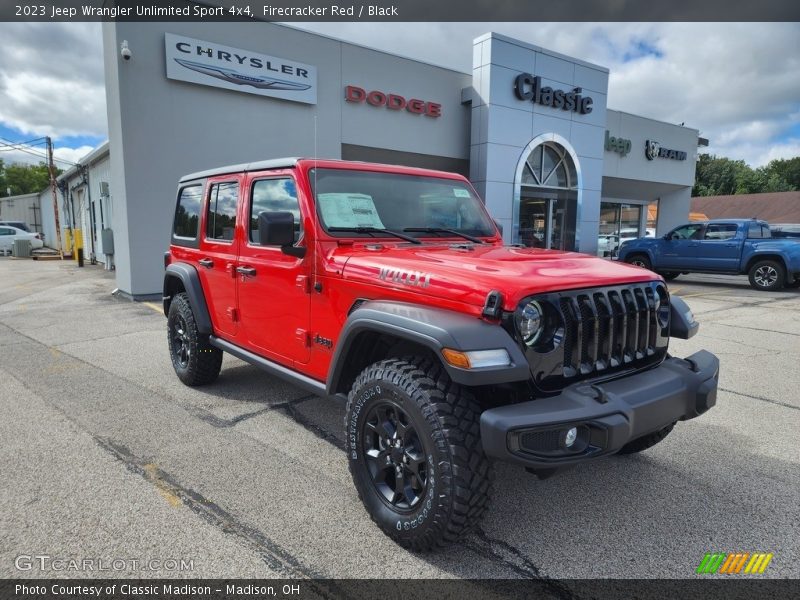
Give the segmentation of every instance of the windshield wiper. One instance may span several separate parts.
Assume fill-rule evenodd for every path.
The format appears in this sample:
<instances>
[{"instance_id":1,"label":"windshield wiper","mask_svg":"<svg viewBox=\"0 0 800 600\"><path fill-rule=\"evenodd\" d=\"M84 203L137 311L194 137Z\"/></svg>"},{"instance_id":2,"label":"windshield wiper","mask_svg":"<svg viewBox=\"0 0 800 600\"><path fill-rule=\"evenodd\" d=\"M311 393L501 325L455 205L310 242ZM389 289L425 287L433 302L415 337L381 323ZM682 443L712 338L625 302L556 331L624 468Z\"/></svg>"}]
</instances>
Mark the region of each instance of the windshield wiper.
<instances>
[{"instance_id":1,"label":"windshield wiper","mask_svg":"<svg viewBox=\"0 0 800 600\"><path fill-rule=\"evenodd\" d=\"M329 227L326 229L330 232L347 232L358 233L381 234L387 234L407 241L416 244L421 244L422 242L418 239L412 236L406 235L402 233L383 228L369 227Z\"/></svg>"},{"instance_id":2,"label":"windshield wiper","mask_svg":"<svg viewBox=\"0 0 800 600\"><path fill-rule=\"evenodd\" d=\"M445 233L466 239L472 242L482 244L487 243L484 241L477 237L469 235L453 229L436 227L424 227L420 228L404 228L404 232L438 233Z\"/></svg>"}]
</instances>

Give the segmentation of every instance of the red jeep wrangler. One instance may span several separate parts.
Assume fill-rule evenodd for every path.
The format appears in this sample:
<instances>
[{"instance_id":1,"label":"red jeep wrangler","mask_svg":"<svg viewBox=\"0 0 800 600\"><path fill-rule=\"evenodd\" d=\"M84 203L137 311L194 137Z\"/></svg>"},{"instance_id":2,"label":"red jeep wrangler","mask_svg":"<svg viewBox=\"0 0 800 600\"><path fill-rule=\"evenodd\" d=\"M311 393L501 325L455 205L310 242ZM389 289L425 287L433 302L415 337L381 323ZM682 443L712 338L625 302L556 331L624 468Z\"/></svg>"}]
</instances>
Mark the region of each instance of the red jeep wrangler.
<instances>
[{"instance_id":1,"label":"red jeep wrangler","mask_svg":"<svg viewBox=\"0 0 800 600\"><path fill-rule=\"evenodd\" d=\"M398 543L419 551L450 542L476 524L489 506L493 459L514 462L541 476L608 454L640 452L662 440L678 421L694 418L715 405L719 359L703 350L683 360L668 355L668 337L689 338L699 327L683 300L670 296L661 277L644 269L582 254L507 246L469 182L459 175L413 168L326 160L282 159L225 167L187 175L180 180L171 246L165 258L164 300L170 354L177 376L187 385L209 384L219 376L223 350L314 393L346 400L345 430L349 467L359 495L373 520Z\"/></svg>"}]
</instances>

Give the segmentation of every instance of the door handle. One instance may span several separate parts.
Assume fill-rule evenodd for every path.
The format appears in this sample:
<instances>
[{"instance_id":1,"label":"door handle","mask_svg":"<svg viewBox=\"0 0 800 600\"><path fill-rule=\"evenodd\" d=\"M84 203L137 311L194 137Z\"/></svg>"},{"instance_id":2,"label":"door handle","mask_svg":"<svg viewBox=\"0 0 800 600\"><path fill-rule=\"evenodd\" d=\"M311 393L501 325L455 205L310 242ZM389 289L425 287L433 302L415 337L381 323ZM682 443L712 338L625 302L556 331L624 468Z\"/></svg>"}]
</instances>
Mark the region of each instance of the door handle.
<instances>
[{"instance_id":1,"label":"door handle","mask_svg":"<svg viewBox=\"0 0 800 600\"><path fill-rule=\"evenodd\" d=\"M208 258L203 258L205 259L201 259L198 261L201 266L208 268L212 268L214 264L213 260Z\"/></svg>"},{"instance_id":2,"label":"door handle","mask_svg":"<svg viewBox=\"0 0 800 600\"><path fill-rule=\"evenodd\" d=\"M256 274L256 269L252 267L242 266L240 266L236 268L236 272L243 275L250 276L255 276Z\"/></svg>"}]
</instances>

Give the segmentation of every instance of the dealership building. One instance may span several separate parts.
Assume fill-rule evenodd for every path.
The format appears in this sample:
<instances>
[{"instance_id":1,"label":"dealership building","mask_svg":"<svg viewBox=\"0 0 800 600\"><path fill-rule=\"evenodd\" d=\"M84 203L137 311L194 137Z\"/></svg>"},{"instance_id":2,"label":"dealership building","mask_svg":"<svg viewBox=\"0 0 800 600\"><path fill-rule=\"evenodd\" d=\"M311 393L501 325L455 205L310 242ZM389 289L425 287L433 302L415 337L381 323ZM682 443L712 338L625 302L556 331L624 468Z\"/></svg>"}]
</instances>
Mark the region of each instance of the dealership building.
<instances>
[{"instance_id":1,"label":"dealership building","mask_svg":"<svg viewBox=\"0 0 800 600\"><path fill-rule=\"evenodd\" d=\"M661 233L687 219L699 139L697 130L607 108L609 69L491 32L476 39L472 47L472 72L464 73L272 23L113 23L102 24L109 129L108 166L103 176L105 229L120 292L136 299L160 295L164 253L169 243L178 178L184 174L218 166L286 156L333 158L407 165L459 172L469 177L502 229L507 242L601 254L609 238ZM84 231L83 239L103 238L98 231ZM109 256L96 257L110 265Z\"/></svg>"}]
</instances>

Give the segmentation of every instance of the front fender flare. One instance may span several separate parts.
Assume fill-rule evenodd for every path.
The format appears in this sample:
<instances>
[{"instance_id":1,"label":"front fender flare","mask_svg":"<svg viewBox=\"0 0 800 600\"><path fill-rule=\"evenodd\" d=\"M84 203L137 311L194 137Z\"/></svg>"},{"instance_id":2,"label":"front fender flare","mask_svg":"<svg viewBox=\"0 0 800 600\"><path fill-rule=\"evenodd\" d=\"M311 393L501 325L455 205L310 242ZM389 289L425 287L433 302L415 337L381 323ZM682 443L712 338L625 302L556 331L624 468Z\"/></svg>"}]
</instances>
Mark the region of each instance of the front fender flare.
<instances>
[{"instance_id":1,"label":"front fender flare","mask_svg":"<svg viewBox=\"0 0 800 600\"><path fill-rule=\"evenodd\" d=\"M472 386L514 382L530 379L529 366L522 351L506 330L498 324L491 324L476 317L441 309L390 301L367 301L351 313L341 330L332 361L326 388L329 394L336 394L353 343L361 333L368 331L388 334L403 340L414 342L431 349L440 360L453 381L463 385ZM441 351L444 347L462 351L483 350L504 348L511 358L511 364L506 366L465 369L455 367L442 360Z\"/></svg>"},{"instance_id":2,"label":"front fender flare","mask_svg":"<svg viewBox=\"0 0 800 600\"><path fill-rule=\"evenodd\" d=\"M165 317L168 313L171 297L168 293L170 278L176 278L180 280L186 293L193 312L199 333L207 335L213 333L211 321L209 312L198 273L195 267L186 263L176 262L168 265L164 276L163 301Z\"/></svg>"}]
</instances>

